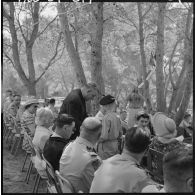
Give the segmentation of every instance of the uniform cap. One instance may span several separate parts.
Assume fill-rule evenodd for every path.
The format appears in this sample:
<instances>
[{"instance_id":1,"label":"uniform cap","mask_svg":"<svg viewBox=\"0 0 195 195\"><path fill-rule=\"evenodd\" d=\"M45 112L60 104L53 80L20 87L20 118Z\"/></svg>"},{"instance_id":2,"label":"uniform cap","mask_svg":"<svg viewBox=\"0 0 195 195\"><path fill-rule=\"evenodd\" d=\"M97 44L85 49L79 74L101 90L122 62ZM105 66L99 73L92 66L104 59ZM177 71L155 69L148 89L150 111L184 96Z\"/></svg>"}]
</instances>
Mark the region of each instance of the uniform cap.
<instances>
[{"instance_id":1,"label":"uniform cap","mask_svg":"<svg viewBox=\"0 0 195 195\"><path fill-rule=\"evenodd\" d=\"M100 101L100 105L107 105L112 103L115 102L115 97L114 97L111 95L107 95L103 97Z\"/></svg>"}]
</instances>

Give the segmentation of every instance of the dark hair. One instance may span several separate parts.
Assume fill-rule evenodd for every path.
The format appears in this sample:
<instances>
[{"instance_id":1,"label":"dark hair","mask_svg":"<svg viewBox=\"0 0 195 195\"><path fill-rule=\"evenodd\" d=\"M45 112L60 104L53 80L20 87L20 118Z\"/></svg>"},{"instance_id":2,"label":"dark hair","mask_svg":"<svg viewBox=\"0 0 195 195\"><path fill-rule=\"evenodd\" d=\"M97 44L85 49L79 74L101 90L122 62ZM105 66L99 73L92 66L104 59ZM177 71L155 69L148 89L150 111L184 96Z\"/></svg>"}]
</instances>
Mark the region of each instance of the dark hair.
<instances>
[{"instance_id":1,"label":"dark hair","mask_svg":"<svg viewBox=\"0 0 195 195\"><path fill-rule=\"evenodd\" d=\"M193 169L193 151L192 147L189 147L181 146L165 154L163 160L163 171L164 179L171 183L172 182L176 184L179 178L185 179L183 176Z\"/></svg>"},{"instance_id":2,"label":"dark hair","mask_svg":"<svg viewBox=\"0 0 195 195\"><path fill-rule=\"evenodd\" d=\"M71 115L65 114L59 114L57 118L55 120L55 125L60 128L61 128L65 125L71 125L73 121L74 122L75 121L73 117Z\"/></svg>"},{"instance_id":3,"label":"dark hair","mask_svg":"<svg viewBox=\"0 0 195 195\"><path fill-rule=\"evenodd\" d=\"M11 89L7 89L6 92L8 92L12 93L12 90Z\"/></svg>"},{"instance_id":4,"label":"dark hair","mask_svg":"<svg viewBox=\"0 0 195 195\"><path fill-rule=\"evenodd\" d=\"M49 104L55 104L55 100L56 99L52 98L49 100Z\"/></svg>"},{"instance_id":5,"label":"dark hair","mask_svg":"<svg viewBox=\"0 0 195 195\"><path fill-rule=\"evenodd\" d=\"M140 153L145 151L149 145L150 143L150 133L146 132L146 131L139 127L133 127L129 129L128 129L126 134L125 137L125 145L126 149L130 151L131 152L136 153Z\"/></svg>"},{"instance_id":6,"label":"dark hair","mask_svg":"<svg viewBox=\"0 0 195 195\"><path fill-rule=\"evenodd\" d=\"M26 106L25 105L25 110L29 108L29 107L34 104L36 103L31 103L33 104L30 104ZM37 104L37 106L38 106L38 105Z\"/></svg>"},{"instance_id":7,"label":"dark hair","mask_svg":"<svg viewBox=\"0 0 195 195\"><path fill-rule=\"evenodd\" d=\"M19 94L14 94L13 97L17 97L15 96L21 97L21 95Z\"/></svg>"},{"instance_id":8,"label":"dark hair","mask_svg":"<svg viewBox=\"0 0 195 195\"><path fill-rule=\"evenodd\" d=\"M184 119L186 119L192 115L186 112L184 115Z\"/></svg>"},{"instance_id":9,"label":"dark hair","mask_svg":"<svg viewBox=\"0 0 195 195\"><path fill-rule=\"evenodd\" d=\"M137 115L136 119L137 121L141 119L139 118L143 118L150 119L149 115L146 113L142 113L144 114Z\"/></svg>"}]
</instances>

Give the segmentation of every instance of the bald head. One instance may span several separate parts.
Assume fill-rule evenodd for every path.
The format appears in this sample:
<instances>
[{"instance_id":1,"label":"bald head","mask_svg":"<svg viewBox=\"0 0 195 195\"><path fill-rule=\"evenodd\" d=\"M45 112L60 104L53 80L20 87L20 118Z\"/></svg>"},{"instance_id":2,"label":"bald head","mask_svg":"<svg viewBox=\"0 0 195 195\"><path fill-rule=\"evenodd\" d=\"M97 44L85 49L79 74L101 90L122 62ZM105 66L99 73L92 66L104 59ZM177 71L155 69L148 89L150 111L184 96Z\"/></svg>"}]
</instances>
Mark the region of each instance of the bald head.
<instances>
[{"instance_id":1,"label":"bald head","mask_svg":"<svg viewBox=\"0 0 195 195\"><path fill-rule=\"evenodd\" d=\"M100 128L101 130L102 125L100 120L98 118L94 117L87 117L83 122L81 126L81 131L84 130L82 131L92 132L90 133L97 132Z\"/></svg>"},{"instance_id":2,"label":"bald head","mask_svg":"<svg viewBox=\"0 0 195 195\"><path fill-rule=\"evenodd\" d=\"M87 140L93 144L95 145L99 139L99 138L101 134L102 126L101 121L97 118L93 117L89 117L85 119L82 124L80 128L80 137L81 137Z\"/></svg>"}]
</instances>

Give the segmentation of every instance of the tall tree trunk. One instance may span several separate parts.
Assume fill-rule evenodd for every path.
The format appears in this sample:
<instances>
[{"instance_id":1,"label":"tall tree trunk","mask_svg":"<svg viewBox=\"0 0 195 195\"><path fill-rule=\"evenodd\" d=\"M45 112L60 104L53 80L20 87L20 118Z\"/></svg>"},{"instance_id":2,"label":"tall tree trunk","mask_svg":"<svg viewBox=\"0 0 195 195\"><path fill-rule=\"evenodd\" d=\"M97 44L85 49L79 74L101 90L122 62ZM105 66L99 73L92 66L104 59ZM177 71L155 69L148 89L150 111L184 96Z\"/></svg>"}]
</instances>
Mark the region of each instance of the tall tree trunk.
<instances>
[{"instance_id":1,"label":"tall tree trunk","mask_svg":"<svg viewBox=\"0 0 195 195\"><path fill-rule=\"evenodd\" d=\"M104 93L105 93L105 89L104 82L102 75L102 48L103 28L103 2L97 2L99 3L94 3L93 12L93 17L94 15L96 25L96 29L94 33L92 33L91 38L91 77L93 82L97 84L98 91L99 91L93 102L93 109L92 111L94 115L98 110L99 108L99 101Z\"/></svg>"},{"instance_id":2,"label":"tall tree trunk","mask_svg":"<svg viewBox=\"0 0 195 195\"><path fill-rule=\"evenodd\" d=\"M186 52L187 58L186 57L186 62L188 70L186 76L185 88L183 98L181 102L181 104L178 112L177 112L175 120L177 125L179 125L184 115L184 113L188 107L188 106L192 92L193 82L193 44L193 30L192 28L190 39L188 39L188 48Z\"/></svg>"},{"instance_id":3,"label":"tall tree trunk","mask_svg":"<svg viewBox=\"0 0 195 195\"><path fill-rule=\"evenodd\" d=\"M87 84L87 83L84 72L81 61L80 57L74 46L71 35L69 28L68 20L67 15L67 14L64 3L57 3L57 7L58 13L60 20L62 30L64 34L64 36L66 48L73 66L76 76L76 77L78 84L80 87Z\"/></svg>"},{"instance_id":4,"label":"tall tree trunk","mask_svg":"<svg viewBox=\"0 0 195 195\"><path fill-rule=\"evenodd\" d=\"M137 3L138 10L139 22L139 29L140 45L140 49L142 65L143 72L144 88L144 95L148 111L151 111L152 109L151 100L150 102L149 87L149 81L146 80L147 74L147 68L145 51L144 46L144 40L143 23L144 22L143 19L144 19L142 13L142 5L141 3Z\"/></svg>"},{"instance_id":5,"label":"tall tree trunk","mask_svg":"<svg viewBox=\"0 0 195 195\"><path fill-rule=\"evenodd\" d=\"M20 57L18 47L18 41L17 32L15 26L15 7L13 2L10 2L9 5L10 10L10 14L9 16L4 8L3 13L4 11L4 17L7 18L11 35L12 41L12 51L14 66L20 78L24 84L27 88L29 95L36 96L36 89L35 76L35 72L33 60L32 55L32 48L36 38L38 32L39 24L37 23L39 18L38 11L39 13L39 8L40 4L39 3L35 3L33 12L34 11L32 15L33 18L33 22L36 24L33 26L33 30L31 36L29 40L28 41L26 36L25 38L23 33L24 40L26 44L26 52L29 75L29 77L28 79L23 69L20 61Z\"/></svg>"},{"instance_id":6,"label":"tall tree trunk","mask_svg":"<svg viewBox=\"0 0 195 195\"><path fill-rule=\"evenodd\" d=\"M187 18L186 22L184 43L184 57L182 69L176 83L175 88L173 88L173 91L171 99L169 105L168 112L170 113L171 111L176 109L177 107L176 103L177 103L180 98L181 97L179 97L182 92L181 91L181 86L184 81L184 80L186 73L186 67L187 67L186 63L188 59L188 55L185 54L187 54L188 44L189 44L188 37L190 37L190 32L192 20L192 16L193 8L192 5L190 9L189 9Z\"/></svg>"},{"instance_id":7,"label":"tall tree trunk","mask_svg":"<svg viewBox=\"0 0 195 195\"><path fill-rule=\"evenodd\" d=\"M164 112L166 109L166 104L164 90L165 90L165 86L163 70L163 66L164 48L164 19L165 13L166 3L158 3L158 9L159 9L158 13L157 32L157 39L156 58L156 81L157 99L157 111Z\"/></svg>"},{"instance_id":8,"label":"tall tree trunk","mask_svg":"<svg viewBox=\"0 0 195 195\"><path fill-rule=\"evenodd\" d=\"M26 85L27 87L29 97L30 96L35 96L36 98L36 84L34 83L30 83L30 82Z\"/></svg>"}]
</instances>

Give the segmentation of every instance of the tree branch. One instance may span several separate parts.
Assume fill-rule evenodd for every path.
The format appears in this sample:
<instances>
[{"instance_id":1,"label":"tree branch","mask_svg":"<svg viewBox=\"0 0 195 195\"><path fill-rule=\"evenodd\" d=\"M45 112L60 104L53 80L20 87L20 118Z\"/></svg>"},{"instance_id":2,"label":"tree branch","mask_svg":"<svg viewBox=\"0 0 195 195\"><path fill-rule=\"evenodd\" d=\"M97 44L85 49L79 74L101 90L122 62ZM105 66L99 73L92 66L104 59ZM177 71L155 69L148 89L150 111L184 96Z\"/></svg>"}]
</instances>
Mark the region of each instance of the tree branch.
<instances>
[{"instance_id":1,"label":"tree branch","mask_svg":"<svg viewBox=\"0 0 195 195\"><path fill-rule=\"evenodd\" d=\"M35 83L37 83L42 77L48 69L54 62L54 60L56 57L58 53L58 47L60 43L62 36L62 31L59 35L59 38L58 38L56 46L54 55L53 56L49 61L48 64L45 69L41 74L36 80Z\"/></svg>"},{"instance_id":2,"label":"tree branch","mask_svg":"<svg viewBox=\"0 0 195 195\"><path fill-rule=\"evenodd\" d=\"M57 14L54 18L54 19L51 20L41 32L40 31L36 37L37 38L42 34L45 32L49 25L55 21L58 16Z\"/></svg>"},{"instance_id":3,"label":"tree branch","mask_svg":"<svg viewBox=\"0 0 195 195\"><path fill-rule=\"evenodd\" d=\"M6 19L7 17L7 20L10 20L11 19L10 16L6 11L3 5L3 15Z\"/></svg>"},{"instance_id":4,"label":"tree branch","mask_svg":"<svg viewBox=\"0 0 195 195\"><path fill-rule=\"evenodd\" d=\"M169 72L171 84L173 88L174 91L176 88L176 86L173 80L173 79L171 71L172 61L175 51L177 47L177 46L182 39L178 39L180 40L177 40L172 51L171 55L169 59L169 63L168 61L169 65Z\"/></svg>"},{"instance_id":5,"label":"tree branch","mask_svg":"<svg viewBox=\"0 0 195 195\"><path fill-rule=\"evenodd\" d=\"M3 52L6 58L10 61L13 66L14 70L15 68L15 66L13 60L4 52Z\"/></svg>"},{"instance_id":6,"label":"tree branch","mask_svg":"<svg viewBox=\"0 0 195 195\"><path fill-rule=\"evenodd\" d=\"M40 3L38 2L36 3L34 3L34 12L32 13L33 23L34 23L33 25L33 29L30 39L28 43L29 46L32 46L33 45L35 40L36 40L39 26L39 9Z\"/></svg>"},{"instance_id":7,"label":"tree branch","mask_svg":"<svg viewBox=\"0 0 195 195\"><path fill-rule=\"evenodd\" d=\"M151 9L153 5L153 3L151 3L150 7L148 9L142 16L144 18Z\"/></svg>"},{"instance_id":8,"label":"tree branch","mask_svg":"<svg viewBox=\"0 0 195 195\"><path fill-rule=\"evenodd\" d=\"M26 43L27 40L27 37L25 36L21 25L19 19L19 15L17 19L16 19L18 23L20 31L21 31L22 36Z\"/></svg>"},{"instance_id":9,"label":"tree branch","mask_svg":"<svg viewBox=\"0 0 195 195\"><path fill-rule=\"evenodd\" d=\"M43 5L42 9L41 7L39 14L40 13L46 8L49 3L45 3L47 4Z\"/></svg>"}]
</instances>

